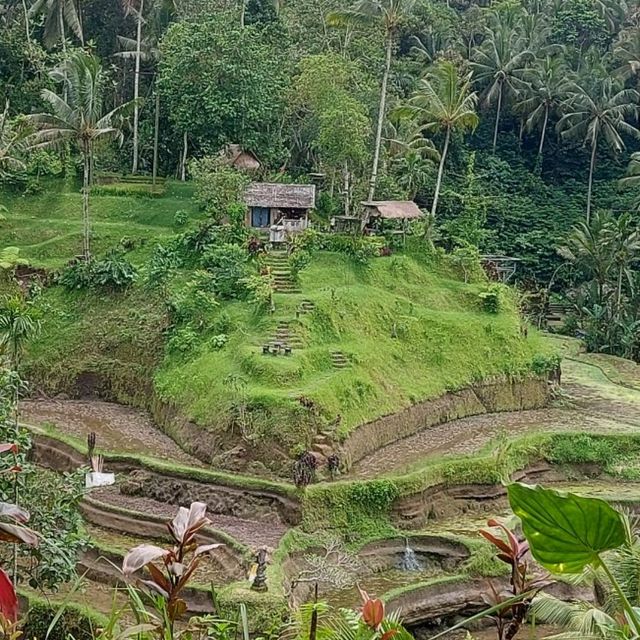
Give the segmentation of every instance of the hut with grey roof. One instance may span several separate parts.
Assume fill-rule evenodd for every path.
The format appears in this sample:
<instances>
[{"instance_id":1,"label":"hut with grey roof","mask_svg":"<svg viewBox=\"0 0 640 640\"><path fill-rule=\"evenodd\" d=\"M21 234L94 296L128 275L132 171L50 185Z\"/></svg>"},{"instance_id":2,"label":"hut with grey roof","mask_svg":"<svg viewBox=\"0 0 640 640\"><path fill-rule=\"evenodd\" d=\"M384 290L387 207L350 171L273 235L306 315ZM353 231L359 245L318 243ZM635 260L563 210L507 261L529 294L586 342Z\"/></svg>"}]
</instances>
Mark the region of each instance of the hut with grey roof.
<instances>
[{"instance_id":1,"label":"hut with grey roof","mask_svg":"<svg viewBox=\"0 0 640 640\"><path fill-rule=\"evenodd\" d=\"M309 227L309 211L315 207L315 201L316 189L315 185L303 184L262 183L254 182L247 187L244 197L244 201L248 209L246 221L247 226L259 230L270 230L271 242L281 242L285 240L287 234L299 233Z\"/></svg>"}]
</instances>

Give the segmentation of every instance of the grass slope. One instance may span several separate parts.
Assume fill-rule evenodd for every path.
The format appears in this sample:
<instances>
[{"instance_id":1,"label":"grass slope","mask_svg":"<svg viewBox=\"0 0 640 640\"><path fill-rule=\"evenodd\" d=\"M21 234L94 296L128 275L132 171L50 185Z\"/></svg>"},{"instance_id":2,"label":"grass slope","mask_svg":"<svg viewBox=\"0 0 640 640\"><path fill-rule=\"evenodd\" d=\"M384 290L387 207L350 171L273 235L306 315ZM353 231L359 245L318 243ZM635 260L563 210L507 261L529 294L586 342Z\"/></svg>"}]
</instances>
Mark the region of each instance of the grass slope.
<instances>
[{"instance_id":1,"label":"grass slope","mask_svg":"<svg viewBox=\"0 0 640 640\"><path fill-rule=\"evenodd\" d=\"M517 313L508 301L499 315L482 312L478 295L484 285L467 285L421 259L405 255L374 259L368 268L358 267L343 255L319 252L301 278L302 294L276 296L276 314L256 317L244 303L226 304L220 313L228 314L232 328L227 346L218 351L204 345L188 358L168 357L155 377L159 394L182 408L196 422L216 429L228 423L230 407L242 399L252 408L247 419L262 436L269 436L290 444L300 441L301 427L310 421L308 413L301 408L300 397L312 400L325 422L337 425L337 434L344 438L355 426L498 373L519 374L530 369L533 358L545 348L535 334L523 340ZM292 324L306 346L287 357L263 356L261 347L280 320L292 320L302 300L312 300L316 309ZM331 353L339 350L349 358L352 366L339 370L332 366ZM228 387L229 376L242 379L245 385L240 394Z\"/></svg>"},{"instance_id":2,"label":"grass slope","mask_svg":"<svg viewBox=\"0 0 640 640\"><path fill-rule=\"evenodd\" d=\"M42 194L27 196L17 195L10 192L0 193L0 204L7 208L6 220L0 222L0 248L7 246L18 246L21 250L21 255L38 267L59 268L80 252L82 244L82 197L79 190L70 190L59 182L46 182ZM126 192L132 195L91 195L91 215L93 226L93 252L99 254L117 245L124 237L131 240L150 239L159 241L173 234L174 215L178 211L185 211L191 219L199 216L191 196L192 186L169 182L165 198L151 198L135 195L135 185L126 185Z\"/></svg>"},{"instance_id":3,"label":"grass slope","mask_svg":"<svg viewBox=\"0 0 640 640\"><path fill-rule=\"evenodd\" d=\"M49 393L78 391L77 381L88 373L110 380L105 389L111 399L143 406L153 392L177 407L184 416L227 441L243 436L254 444L271 443L286 458L308 445L318 429L332 429L340 439L360 424L495 374L518 375L529 370L538 353L546 351L536 333L523 340L515 307L507 298L500 314L483 313L478 295L485 284L463 284L444 259L410 254L375 259L365 268L341 253L317 252L308 268L301 273L300 294L276 294L274 314L259 313L247 302L221 302L211 328L188 353L166 353L167 316L163 299L137 285L125 293L67 292L57 287L48 288L39 299L45 315L43 333L32 346L26 363L30 379ZM81 194L58 187L36 196L1 195L10 213L2 223L2 246L17 245L36 266L58 267L68 261L81 247ZM96 255L117 244L125 237L142 240L127 256L141 267L152 246L175 233L174 218L177 211L186 211L191 225L199 216L187 186L168 182L165 196L152 198L129 195L125 188L116 195L93 195L92 202ZM287 357L262 355L262 345L271 340L280 321L288 321L303 345ZM331 357L336 351L346 355L349 367L336 370ZM217 350L210 338L220 333L228 334L228 343ZM302 300L312 301L314 311L296 318ZM178 282L189 274L177 274Z\"/></svg>"}]
</instances>

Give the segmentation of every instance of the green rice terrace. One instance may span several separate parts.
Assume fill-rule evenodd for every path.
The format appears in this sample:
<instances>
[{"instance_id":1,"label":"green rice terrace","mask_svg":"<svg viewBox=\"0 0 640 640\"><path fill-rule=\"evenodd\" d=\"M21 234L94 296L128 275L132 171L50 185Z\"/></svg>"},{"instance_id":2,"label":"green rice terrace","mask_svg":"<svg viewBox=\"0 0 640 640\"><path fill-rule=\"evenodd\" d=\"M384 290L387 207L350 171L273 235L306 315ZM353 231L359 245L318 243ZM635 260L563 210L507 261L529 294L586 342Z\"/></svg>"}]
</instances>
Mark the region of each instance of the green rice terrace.
<instances>
[{"instance_id":1,"label":"green rice terrace","mask_svg":"<svg viewBox=\"0 0 640 640\"><path fill-rule=\"evenodd\" d=\"M23 640L640 640L640 0L0 0L0 639Z\"/></svg>"},{"instance_id":2,"label":"green rice terrace","mask_svg":"<svg viewBox=\"0 0 640 640\"><path fill-rule=\"evenodd\" d=\"M20 421L33 438L32 462L48 474L68 473L87 464L87 437L94 433L105 470L116 473L116 484L85 492L79 506L87 542L76 560L79 578L45 597L106 615L127 597L119 567L129 548L167 538L165 525L178 507L204 501L212 523L200 534L205 542L220 543L210 563L197 570L183 596L192 614L211 612L209 593L213 584L223 612L245 603L254 632L274 626L310 598L317 583L320 597L335 607L355 607L360 600L356 583L383 599L416 632L430 634L484 608L480 594L487 578L504 581L504 570L477 532L489 517L508 516L504 479L536 481L603 499L634 512L640 503L637 479L640 472L640 366L622 358L585 352L578 339L537 332L520 318L511 289L489 284L480 270L470 277L445 253L422 255L410 247L360 263L339 247L313 247L308 263L294 277L287 254L269 249L248 268L279 267L267 309L241 297L202 303L207 316L196 329L163 300L190 296L196 264L178 264L160 287L150 287L142 278L124 291L71 289L48 275L62 271L71 246L77 243L77 195L64 190L50 195L4 199L15 213L2 227L29 263L1 285L8 294L19 286L39 287L32 303L43 325L25 350L21 367L31 384L30 396L19 403ZM159 242L187 242L204 227L186 187L169 183L164 197L145 198L97 193L94 197L96 246L118 244L132 267L144 275ZM247 577L257 551L267 549L266 592L254 592ZM168 212L177 207L190 213L177 230ZM314 459L310 477L300 480L301 460ZM185 330L194 334L185 347L171 346ZM488 291L499 296L498 310L485 305ZM121 221L100 222L112 209L120 212ZM567 596L573 587L559 582L553 593Z\"/></svg>"}]
</instances>

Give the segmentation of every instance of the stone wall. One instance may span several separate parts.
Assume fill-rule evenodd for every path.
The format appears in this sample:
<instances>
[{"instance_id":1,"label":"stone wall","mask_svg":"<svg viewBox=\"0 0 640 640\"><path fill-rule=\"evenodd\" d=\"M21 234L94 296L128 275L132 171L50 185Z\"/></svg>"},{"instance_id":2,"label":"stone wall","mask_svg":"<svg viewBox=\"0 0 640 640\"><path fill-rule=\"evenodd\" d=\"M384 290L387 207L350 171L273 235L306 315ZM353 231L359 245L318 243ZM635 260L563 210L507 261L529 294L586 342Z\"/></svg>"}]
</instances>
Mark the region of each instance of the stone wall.
<instances>
[{"instance_id":1,"label":"stone wall","mask_svg":"<svg viewBox=\"0 0 640 640\"><path fill-rule=\"evenodd\" d=\"M487 413L526 410L544 407L549 399L549 384L547 378L530 376L520 379L496 379L477 384L460 391L447 393L439 398L422 402L397 413L364 424L353 431L341 446L341 457L347 468L381 448L394 442L412 435L424 429L459 419Z\"/></svg>"}]
</instances>

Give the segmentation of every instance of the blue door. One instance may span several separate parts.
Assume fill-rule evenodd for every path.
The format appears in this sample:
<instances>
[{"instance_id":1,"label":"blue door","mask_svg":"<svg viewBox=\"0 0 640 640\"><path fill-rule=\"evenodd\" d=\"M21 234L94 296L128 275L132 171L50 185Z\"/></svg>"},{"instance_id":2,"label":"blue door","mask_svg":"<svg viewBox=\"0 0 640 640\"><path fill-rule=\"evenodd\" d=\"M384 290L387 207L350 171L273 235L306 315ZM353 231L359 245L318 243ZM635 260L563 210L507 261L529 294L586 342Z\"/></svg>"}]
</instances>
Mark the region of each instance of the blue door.
<instances>
[{"instance_id":1,"label":"blue door","mask_svg":"<svg viewBox=\"0 0 640 640\"><path fill-rule=\"evenodd\" d=\"M270 209L266 207L252 207L251 214L251 226L260 228L269 227L270 223Z\"/></svg>"}]
</instances>

